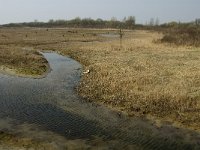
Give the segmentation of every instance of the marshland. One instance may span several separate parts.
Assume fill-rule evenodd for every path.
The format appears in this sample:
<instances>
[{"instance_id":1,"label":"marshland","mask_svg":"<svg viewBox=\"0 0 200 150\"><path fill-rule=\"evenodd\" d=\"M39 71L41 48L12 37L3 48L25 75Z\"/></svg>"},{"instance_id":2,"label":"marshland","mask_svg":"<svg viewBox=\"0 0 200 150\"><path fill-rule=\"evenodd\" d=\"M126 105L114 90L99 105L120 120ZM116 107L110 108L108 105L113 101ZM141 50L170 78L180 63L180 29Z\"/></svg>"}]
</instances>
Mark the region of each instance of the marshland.
<instances>
[{"instance_id":1,"label":"marshland","mask_svg":"<svg viewBox=\"0 0 200 150\"><path fill-rule=\"evenodd\" d=\"M20 27L6 28L0 28L1 37L0 42L1 72L12 76L27 77L38 77L41 75L47 74L50 67L47 61L42 54L42 52L53 52L75 59L83 65L82 72L89 70L86 74L82 74L80 82L74 87L74 91L86 102L105 106L110 109L126 115L132 118L138 117L147 119L157 124L161 124L165 122L170 122L172 126L178 128L199 131L200 105L199 98L199 61L199 47L195 44L194 46L186 43L182 44L169 42L166 38L170 33L165 30L162 32L154 30L137 30L139 29L130 30L124 29L121 46L119 36L111 36L120 34L118 29L95 29L73 28L28 28ZM101 36L103 35L112 35L110 36ZM197 43L200 41L194 41Z\"/></svg>"},{"instance_id":2,"label":"marshland","mask_svg":"<svg viewBox=\"0 0 200 150\"><path fill-rule=\"evenodd\" d=\"M69 20L50 20L46 22L40 22L36 20L32 22L4 24L0 26L0 149L11 149L15 150L22 149L50 149L54 150L67 149L190 149L200 149L200 23L199 19L188 22L175 22L159 23L159 19L151 19L147 24L137 24L134 16L130 16L120 21L114 17L109 20L87 18L83 19L79 17Z\"/></svg>"}]
</instances>

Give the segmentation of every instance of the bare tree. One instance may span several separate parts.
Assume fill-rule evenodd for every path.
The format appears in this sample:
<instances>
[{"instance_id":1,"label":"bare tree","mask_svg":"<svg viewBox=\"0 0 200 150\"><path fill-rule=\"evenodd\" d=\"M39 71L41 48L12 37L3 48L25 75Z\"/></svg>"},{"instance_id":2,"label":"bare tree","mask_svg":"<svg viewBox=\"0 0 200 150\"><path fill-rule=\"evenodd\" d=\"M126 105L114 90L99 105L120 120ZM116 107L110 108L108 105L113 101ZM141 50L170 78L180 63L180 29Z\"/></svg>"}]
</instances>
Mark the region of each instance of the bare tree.
<instances>
[{"instance_id":1,"label":"bare tree","mask_svg":"<svg viewBox=\"0 0 200 150\"><path fill-rule=\"evenodd\" d=\"M122 49L122 38L124 34L121 28L120 28L119 32L120 40L120 49Z\"/></svg>"},{"instance_id":2,"label":"bare tree","mask_svg":"<svg viewBox=\"0 0 200 150\"><path fill-rule=\"evenodd\" d=\"M151 18L149 24L150 26L154 26L155 23L154 18Z\"/></svg>"},{"instance_id":3,"label":"bare tree","mask_svg":"<svg viewBox=\"0 0 200 150\"><path fill-rule=\"evenodd\" d=\"M131 29L134 27L135 23L135 17L133 16L129 16L126 20L126 26Z\"/></svg>"},{"instance_id":4,"label":"bare tree","mask_svg":"<svg viewBox=\"0 0 200 150\"><path fill-rule=\"evenodd\" d=\"M156 18L155 22L155 26L159 26L159 18Z\"/></svg>"},{"instance_id":5,"label":"bare tree","mask_svg":"<svg viewBox=\"0 0 200 150\"><path fill-rule=\"evenodd\" d=\"M197 26L200 25L200 18L198 19L197 20L196 18L195 23Z\"/></svg>"}]
</instances>

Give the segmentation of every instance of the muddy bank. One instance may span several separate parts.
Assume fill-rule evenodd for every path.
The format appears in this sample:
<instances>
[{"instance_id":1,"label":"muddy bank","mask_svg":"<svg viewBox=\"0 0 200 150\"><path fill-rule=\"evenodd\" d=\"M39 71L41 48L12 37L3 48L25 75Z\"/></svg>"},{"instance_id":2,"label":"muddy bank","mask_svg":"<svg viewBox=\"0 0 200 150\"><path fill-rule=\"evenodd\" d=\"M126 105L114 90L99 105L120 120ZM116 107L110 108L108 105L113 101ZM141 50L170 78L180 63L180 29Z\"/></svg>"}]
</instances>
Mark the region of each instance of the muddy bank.
<instances>
[{"instance_id":1,"label":"muddy bank","mask_svg":"<svg viewBox=\"0 0 200 150\"><path fill-rule=\"evenodd\" d=\"M119 112L111 110L103 106L96 104L87 102L78 96L75 89L78 85L82 74L82 66L77 62L72 59L53 53L44 53L45 57L48 61L52 70L45 78L37 79L24 78L0 74L0 131L3 133L8 133L12 135L19 141L17 145L20 147L26 147L27 145L19 144L21 139L30 139L27 141L32 141L44 145L48 149L49 144L54 149L78 148L83 149L93 148L112 149L191 149L200 148L200 136L198 133L188 130L174 128L170 123L165 123L158 127L152 122L143 118L133 118ZM6 143L5 137L0 142Z\"/></svg>"}]
</instances>

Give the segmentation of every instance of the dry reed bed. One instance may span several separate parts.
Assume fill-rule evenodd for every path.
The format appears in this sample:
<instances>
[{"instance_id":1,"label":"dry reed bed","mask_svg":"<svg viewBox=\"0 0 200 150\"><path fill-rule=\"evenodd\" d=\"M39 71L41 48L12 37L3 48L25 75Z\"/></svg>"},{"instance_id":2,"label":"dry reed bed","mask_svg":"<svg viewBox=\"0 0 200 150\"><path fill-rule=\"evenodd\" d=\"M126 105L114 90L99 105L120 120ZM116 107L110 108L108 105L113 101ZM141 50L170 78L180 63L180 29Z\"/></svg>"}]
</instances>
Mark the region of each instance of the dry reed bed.
<instances>
[{"instance_id":1,"label":"dry reed bed","mask_svg":"<svg viewBox=\"0 0 200 150\"><path fill-rule=\"evenodd\" d=\"M188 126L192 126L199 129L200 117L200 49L191 47L170 47L167 45L160 44L153 42L160 38L160 35L153 33L145 33L147 38L141 37L135 38L135 35L141 34L142 31L133 33L132 37L123 41L123 48L119 49L119 41L113 41L101 43L93 43L81 46L77 48L63 48L63 52L72 56L84 64L86 64L86 69L90 69L90 73L84 76L78 90L80 95L88 100L100 102L119 109L126 112L131 115L144 115L149 114L160 117L165 117L180 122L184 125Z\"/></svg>"}]
</instances>

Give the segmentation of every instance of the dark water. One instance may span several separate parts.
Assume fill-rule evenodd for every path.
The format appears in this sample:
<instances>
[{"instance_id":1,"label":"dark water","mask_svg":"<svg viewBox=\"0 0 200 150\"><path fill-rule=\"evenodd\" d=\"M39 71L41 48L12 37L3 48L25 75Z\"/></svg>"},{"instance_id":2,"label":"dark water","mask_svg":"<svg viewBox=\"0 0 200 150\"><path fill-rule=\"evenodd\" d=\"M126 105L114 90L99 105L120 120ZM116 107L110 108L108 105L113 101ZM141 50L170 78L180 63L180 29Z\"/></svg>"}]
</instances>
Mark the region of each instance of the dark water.
<instances>
[{"instance_id":1,"label":"dark water","mask_svg":"<svg viewBox=\"0 0 200 150\"><path fill-rule=\"evenodd\" d=\"M52 70L45 78L39 79L22 78L18 77L4 75L0 75L0 130L18 134L22 136L28 137L42 141L53 142L57 149L64 149L67 144L63 144L70 140L80 145L80 140L83 141L87 148L93 147L105 149L186 149L200 149L200 134L187 130L174 128L167 124L159 128L153 125L150 121L137 118L130 118L124 115L118 115L118 112L113 111L101 106L83 101L77 96L74 89L77 85L80 79L81 71L81 65L77 62L69 58L53 53L44 53L44 55L49 62Z\"/></svg>"}]
</instances>

